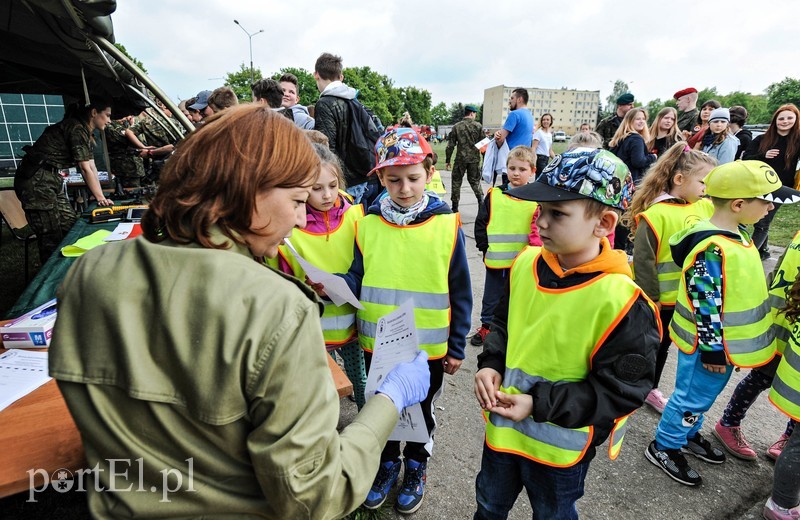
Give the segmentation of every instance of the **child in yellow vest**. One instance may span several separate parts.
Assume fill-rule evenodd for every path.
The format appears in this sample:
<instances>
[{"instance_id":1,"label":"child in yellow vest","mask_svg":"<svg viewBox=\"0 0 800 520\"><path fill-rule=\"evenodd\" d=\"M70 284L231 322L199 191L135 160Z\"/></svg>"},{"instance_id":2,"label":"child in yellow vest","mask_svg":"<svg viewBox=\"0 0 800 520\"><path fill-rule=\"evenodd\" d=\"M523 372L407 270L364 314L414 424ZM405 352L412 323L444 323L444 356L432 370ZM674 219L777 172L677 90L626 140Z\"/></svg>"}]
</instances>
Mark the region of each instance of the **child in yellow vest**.
<instances>
[{"instance_id":1,"label":"child in yellow vest","mask_svg":"<svg viewBox=\"0 0 800 520\"><path fill-rule=\"evenodd\" d=\"M542 211L537 221L544 248L528 247L519 254L510 270L509 283L495 313L491 330L479 358L474 390L487 420L481 469L476 481L477 501L476 520L506 518L523 486L528 493L535 518L577 519L576 502L583 494L585 476L597 446L609 439L609 456L618 456L629 414L641 406L652 385L660 330L655 306L632 280L625 252L612 249L606 237L615 229L620 213L630 201L621 187L631 180L628 167L607 150L584 149L554 158L537 181L509 192L511 196L538 202Z\"/></svg>"},{"instance_id":2,"label":"child in yellow vest","mask_svg":"<svg viewBox=\"0 0 800 520\"><path fill-rule=\"evenodd\" d=\"M786 249L771 275L769 280L770 304L774 321L778 355L770 363L753 369L737 385L720 419L715 425L713 432L729 453L743 460L757 460L757 455L747 440L741 427L741 423L750 407L762 392L771 387L777 369L792 333L793 324L788 321L786 315L781 312L786 304L786 297L800 269L800 231ZM766 456L774 460L779 457L795 426L795 421L790 419L784 432L766 451Z\"/></svg>"},{"instance_id":3,"label":"child in yellow vest","mask_svg":"<svg viewBox=\"0 0 800 520\"><path fill-rule=\"evenodd\" d=\"M769 395L770 401L793 421L800 420L800 322L800 276L792 280L791 285L786 288L785 308L780 310L780 318L788 328L789 332L787 343L776 372ZM800 459L800 435L792 432L785 442L785 446L776 461L774 473L772 494L765 505L763 512L764 518L771 520L787 520L800 518L800 474L797 470Z\"/></svg>"},{"instance_id":4,"label":"child in yellow vest","mask_svg":"<svg viewBox=\"0 0 800 520\"><path fill-rule=\"evenodd\" d=\"M531 230L534 214L538 205L534 202L516 199L500 188L492 187L488 192L478 212L474 228L476 246L483 253L486 271L481 313L481 326L471 338L471 345L481 346L489 328L494 311L501 296L510 267L519 252L528 245L528 236ZM507 156L507 173L509 181L509 190L526 185L535 171L536 156L530 147L516 146Z\"/></svg>"},{"instance_id":5,"label":"child in yellow vest","mask_svg":"<svg viewBox=\"0 0 800 520\"><path fill-rule=\"evenodd\" d=\"M330 272L338 272L348 268L352 261L356 221L363 217L363 206L352 205L348 197L339 192L344 187L343 172L338 159L325 145L313 144L321 163L320 175L312 187L306 205L307 223L305 228L296 230L291 239L292 244L300 255L314 265ZM326 300L325 311L321 319L326 346L331 355L338 353L343 359L346 374L353 385L353 395L359 411L365 403L364 391L366 384L365 362L363 352L358 344L356 326L356 309L347 303L339 307ZM284 245L279 247L277 266L283 272L305 280L305 273L290 249Z\"/></svg>"},{"instance_id":6,"label":"child in yellow vest","mask_svg":"<svg viewBox=\"0 0 800 520\"><path fill-rule=\"evenodd\" d=\"M658 388L671 343L668 327L673 315L681 269L672 260L669 242L671 236L701 220L709 219L714 209L709 199L702 199L705 189L703 179L717 163L712 157L702 152L689 149L684 142L671 146L648 171L634 194L631 204L622 219L623 225L629 228L634 241L633 262L634 280L658 306L663 327L662 338L657 357L654 387L644 402L660 413L664 411L667 400Z\"/></svg>"},{"instance_id":7,"label":"child in yellow vest","mask_svg":"<svg viewBox=\"0 0 800 520\"><path fill-rule=\"evenodd\" d=\"M714 447L700 434L703 418L727 383L734 367L756 367L768 363L776 353L775 335L768 300L768 292L758 251L747 233L740 226L756 223L773 208L773 203L800 201L800 192L783 187L776 172L761 161L736 161L715 167L705 178L706 192L712 199L715 208L712 217L674 235L670 240L673 258L682 268L674 315L670 327L670 336L679 348L675 389L666 406L658 426L655 437L645 452L645 457L676 481L688 486L700 485L702 478L686 461L684 454L690 454L709 463L720 464L725 461L725 453Z\"/></svg>"},{"instance_id":8,"label":"child in yellow vest","mask_svg":"<svg viewBox=\"0 0 800 520\"><path fill-rule=\"evenodd\" d=\"M426 140L412 128L398 127L387 131L376 143L377 166L373 171L389 194L378 200L368 210L367 215L356 224L356 245L352 263L347 273L342 276L365 308L356 313L360 344L365 351L367 371L371 361L378 320L410 299L414 302L416 328L420 346L429 355L430 391L421 405L429 436L428 442L406 442L403 452L405 467L403 481L395 507L400 513L414 513L422 505L428 459L432 452L434 432L436 428L435 403L441 393L444 374L455 374L462 362L471 319L472 293L464 237L459 218L435 193L424 189L431 180L434 169L433 152ZM399 441L389 441L382 454L381 465L364 505L371 509L379 508L398 479L401 468ZM318 284L312 286L323 296L324 288Z\"/></svg>"}]
</instances>

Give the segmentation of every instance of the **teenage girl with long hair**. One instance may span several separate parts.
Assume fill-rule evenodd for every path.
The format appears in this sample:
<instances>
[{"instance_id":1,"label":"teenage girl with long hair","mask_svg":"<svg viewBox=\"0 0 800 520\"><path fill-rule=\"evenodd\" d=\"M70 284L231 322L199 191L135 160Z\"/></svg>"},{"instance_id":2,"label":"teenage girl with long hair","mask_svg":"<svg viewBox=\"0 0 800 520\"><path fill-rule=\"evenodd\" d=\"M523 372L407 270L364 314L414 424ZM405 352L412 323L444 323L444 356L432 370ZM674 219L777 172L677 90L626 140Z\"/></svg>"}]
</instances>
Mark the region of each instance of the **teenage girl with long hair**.
<instances>
[{"instance_id":1,"label":"teenage girl with long hair","mask_svg":"<svg viewBox=\"0 0 800 520\"><path fill-rule=\"evenodd\" d=\"M682 133L680 132L677 124L678 116L677 110L672 107L664 107L657 115L653 123L649 128L650 138L647 145L647 149L652 153L659 157L663 155L665 151L677 142L684 140Z\"/></svg>"}]
</instances>

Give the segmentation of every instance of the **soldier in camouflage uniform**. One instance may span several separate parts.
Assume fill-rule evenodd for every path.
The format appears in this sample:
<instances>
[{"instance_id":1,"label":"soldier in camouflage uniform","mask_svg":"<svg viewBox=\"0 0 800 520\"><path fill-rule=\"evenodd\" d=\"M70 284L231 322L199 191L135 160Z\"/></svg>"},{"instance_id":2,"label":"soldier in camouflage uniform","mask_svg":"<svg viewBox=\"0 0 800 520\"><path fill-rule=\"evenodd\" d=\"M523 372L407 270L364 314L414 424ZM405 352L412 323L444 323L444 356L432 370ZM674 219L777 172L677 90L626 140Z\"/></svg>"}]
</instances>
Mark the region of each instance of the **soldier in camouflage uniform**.
<instances>
[{"instance_id":1,"label":"soldier in camouflage uniform","mask_svg":"<svg viewBox=\"0 0 800 520\"><path fill-rule=\"evenodd\" d=\"M140 187L145 174L142 158L137 155L138 150L134 144L127 136L125 131L130 125L129 117L113 121L106 126L105 133L112 173L119 179L123 188L135 188Z\"/></svg>"},{"instance_id":2,"label":"soldier in camouflage uniform","mask_svg":"<svg viewBox=\"0 0 800 520\"><path fill-rule=\"evenodd\" d=\"M76 221L77 215L67 200L64 190L64 179L58 170L77 166L83 176L89 190L101 206L111 206L114 202L104 196L98 178L92 150L93 142L92 133L95 128L103 130L110 119L110 106L106 103L96 102L80 109L76 117L69 117L47 128L27 152L15 176L14 188L24 210L29 224L36 234L41 263L45 262L57 247Z\"/></svg>"},{"instance_id":3,"label":"soldier in camouflage uniform","mask_svg":"<svg viewBox=\"0 0 800 520\"><path fill-rule=\"evenodd\" d=\"M466 171L467 179L480 205L483 200L483 194L480 182L481 178L479 165L481 156L479 150L473 145L482 140L484 136L481 124L475 120L477 109L474 105L465 105L465 117L454 125L449 136L446 151L446 169L451 170L450 162L454 148L458 148L452 174L451 199L453 212L457 212L460 198L460 192L464 174Z\"/></svg>"},{"instance_id":4,"label":"soldier in camouflage uniform","mask_svg":"<svg viewBox=\"0 0 800 520\"><path fill-rule=\"evenodd\" d=\"M157 182L164 162L172 152L177 141L163 126L170 126L158 113L146 111L144 117L125 132L132 142L141 144L140 148L147 148L144 157L150 161L151 175L152 180ZM172 116L171 112L163 105L159 103L159 106L175 125L182 128Z\"/></svg>"},{"instance_id":5,"label":"soldier in camouflage uniform","mask_svg":"<svg viewBox=\"0 0 800 520\"><path fill-rule=\"evenodd\" d=\"M603 138L603 148L608 149L610 143L621 123L625 115L634 105L634 96L629 93L624 93L617 98L616 103L616 110L615 114L604 119L597 125L596 132Z\"/></svg>"},{"instance_id":6,"label":"soldier in camouflage uniform","mask_svg":"<svg viewBox=\"0 0 800 520\"><path fill-rule=\"evenodd\" d=\"M691 137L699 128L695 129L698 123L699 111L696 105L698 97L697 89L690 87L676 92L673 96L676 102L679 115L677 123L679 131L683 134L685 140Z\"/></svg>"}]
</instances>

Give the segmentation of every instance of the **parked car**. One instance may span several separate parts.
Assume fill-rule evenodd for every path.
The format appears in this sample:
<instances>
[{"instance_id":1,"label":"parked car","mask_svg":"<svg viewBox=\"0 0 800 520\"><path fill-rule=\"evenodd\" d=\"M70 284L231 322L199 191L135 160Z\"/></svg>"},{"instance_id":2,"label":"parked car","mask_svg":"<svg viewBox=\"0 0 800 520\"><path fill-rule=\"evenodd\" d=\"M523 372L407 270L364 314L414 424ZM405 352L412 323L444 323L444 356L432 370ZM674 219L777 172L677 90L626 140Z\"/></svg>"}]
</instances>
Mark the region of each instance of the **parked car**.
<instances>
[{"instance_id":1,"label":"parked car","mask_svg":"<svg viewBox=\"0 0 800 520\"><path fill-rule=\"evenodd\" d=\"M555 131L553 135L553 141L556 142L566 142L567 138L566 133L562 131Z\"/></svg>"}]
</instances>

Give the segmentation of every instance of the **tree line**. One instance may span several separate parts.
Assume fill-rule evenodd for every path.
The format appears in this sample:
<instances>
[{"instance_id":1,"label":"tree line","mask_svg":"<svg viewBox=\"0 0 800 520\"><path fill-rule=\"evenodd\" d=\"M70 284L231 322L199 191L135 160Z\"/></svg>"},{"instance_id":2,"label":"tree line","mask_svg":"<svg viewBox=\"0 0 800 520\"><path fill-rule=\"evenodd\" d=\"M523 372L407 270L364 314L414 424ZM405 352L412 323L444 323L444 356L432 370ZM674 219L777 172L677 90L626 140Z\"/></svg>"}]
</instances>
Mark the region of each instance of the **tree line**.
<instances>
[{"instance_id":1,"label":"tree line","mask_svg":"<svg viewBox=\"0 0 800 520\"><path fill-rule=\"evenodd\" d=\"M708 87L698 90L698 97L697 106L699 107L708 100L715 99L724 107L743 106L748 110L748 124L768 124L774 112L783 104L790 103L800 106L800 79L787 77L781 81L770 84L765 90L765 94L753 94L746 92L736 91L725 94L719 93L716 87ZM619 95L630 90L626 82L617 79L611 94L607 97L605 110L600 110L600 118L610 115L615 111L615 101ZM649 117L649 122L652 123L659 111L665 107L676 107L676 100L671 98L665 101L659 98L644 103L636 102L634 106L641 106L647 110Z\"/></svg>"}]
</instances>

